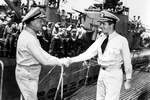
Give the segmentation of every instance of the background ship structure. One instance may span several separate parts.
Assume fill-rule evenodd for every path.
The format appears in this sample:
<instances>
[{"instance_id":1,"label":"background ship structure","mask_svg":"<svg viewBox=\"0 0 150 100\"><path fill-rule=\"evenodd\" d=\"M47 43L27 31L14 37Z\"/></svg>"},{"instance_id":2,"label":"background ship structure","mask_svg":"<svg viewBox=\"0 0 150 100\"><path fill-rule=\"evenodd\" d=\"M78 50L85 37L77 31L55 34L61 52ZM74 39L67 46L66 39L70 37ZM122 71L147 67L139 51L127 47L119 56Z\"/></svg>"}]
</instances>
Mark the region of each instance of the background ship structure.
<instances>
[{"instance_id":1,"label":"background ship structure","mask_svg":"<svg viewBox=\"0 0 150 100\"><path fill-rule=\"evenodd\" d=\"M120 22L117 24L116 28L119 33L127 38L128 40L131 52L133 71L132 88L127 91L122 87L121 93L120 100L149 100L150 98L150 42L150 38L146 36L148 32L146 28L142 26L142 24L140 21L140 17L134 19L129 21L129 8L122 6L122 2L119 2L119 0L108 0L103 4L96 4L92 5L87 9L85 11L81 11L74 9L73 10L78 13L78 18L73 18L73 12L65 12L65 10L59 10L61 0L45 0L43 5L33 3L32 7L39 6L44 8L46 12L48 22L50 22L51 29L55 23L60 22L62 26L66 26L67 27L71 25L73 26L78 24L82 24L87 31L86 40L85 38L84 43L85 49L79 50L77 54L71 53L67 55L57 56L62 53L61 50L64 50L62 46L60 46L59 51L54 55L52 51L50 54L58 57L75 56L87 49L93 42L96 38L98 31L98 26L97 19L98 21L99 12L104 9L110 10L120 18ZM95 100L96 92L96 83L100 69L97 63L96 57L84 62L74 63L69 66L70 67L64 69L63 73L61 73L62 70L57 66L47 67L43 67L40 76L38 95L38 100L61 100L63 97L63 100ZM1 72L0 76L1 80L0 91L0 100L19 100L20 92L15 79L15 66L16 62L15 60L15 56L8 56L7 54L10 50L8 48L4 48L3 45L4 41L1 35L0 44L0 62ZM15 22L19 23L24 15L21 11L22 7L28 11L29 7L29 1L26 6L21 4L20 0L16 0L8 1L10 0L5 0L8 6L1 6L1 11L4 11L8 9L13 10L13 17ZM63 84L59 84L61 75L64 78L61 80ZM44 47L46 45L40 44ZM57 89L59 85L61 88ZM5 13L10 13L9 11ZM12 53L16 54L13 51ZM16 48L15 44L14 45ZM123 64L122 67L123 69Z\"/></svg>"}]
</instances>

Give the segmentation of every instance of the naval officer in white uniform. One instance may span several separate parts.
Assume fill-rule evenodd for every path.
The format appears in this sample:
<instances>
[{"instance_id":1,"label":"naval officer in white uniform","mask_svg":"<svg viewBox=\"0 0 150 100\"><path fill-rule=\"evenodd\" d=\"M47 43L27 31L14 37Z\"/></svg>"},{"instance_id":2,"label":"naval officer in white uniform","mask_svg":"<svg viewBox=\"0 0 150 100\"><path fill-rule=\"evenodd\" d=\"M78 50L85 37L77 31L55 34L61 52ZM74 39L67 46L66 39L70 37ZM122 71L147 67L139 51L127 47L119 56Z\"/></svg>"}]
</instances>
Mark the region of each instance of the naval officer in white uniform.
<instances>
[{"instance_id":1,"label":"naval officer in white uniform","mask_svg":"<svg viewBox=\"0 0 150 100\"><path fill-rule=\"evenodd\" d=\"M43 11L38 7L34 7L36 8L32 8L23 19L22 22L26 24L25 28L23 30L19 36L19 38L17 44L17 48L16 63L17 61L16 70L16 77L17 83L21 92L23 99L24 100L38 100L37 96L38 86L39 76L41 69L42 65L50 67L57 65L60 66L65 65L65 60L59 59L53 56L52 56L42 49L42 48L38 39L37 38L37 33L42 30L42 27L45 23Z\"/></svg>"},{"instance_id":2,"label":"naval officer in white uniform","mask_svg":"<svg viewBox=\"0 0 150 100\"><path fill-rule=\"evenodd\" d=\"M126 38L122 36L115 31L115 27L116 23L120 20L118 17L111 13L107 11L101 11L100 14L99 20L100 24L100 28L102 29L103 34L101 34L99 38L83 53L78 56L70 58L67 58L70 60L70 64L71 63L88 60L89 59L97 55L98 55L98 64L101 66L97 83L97 89L96 100L119 100L120 92L123 81L123 72L121 66L123 63L124 65L124 66L126 77L125 84L124 82L125 89L129 89L131 86L132 70L131 59L128 42Z\"/></svg>"}]
</instances>

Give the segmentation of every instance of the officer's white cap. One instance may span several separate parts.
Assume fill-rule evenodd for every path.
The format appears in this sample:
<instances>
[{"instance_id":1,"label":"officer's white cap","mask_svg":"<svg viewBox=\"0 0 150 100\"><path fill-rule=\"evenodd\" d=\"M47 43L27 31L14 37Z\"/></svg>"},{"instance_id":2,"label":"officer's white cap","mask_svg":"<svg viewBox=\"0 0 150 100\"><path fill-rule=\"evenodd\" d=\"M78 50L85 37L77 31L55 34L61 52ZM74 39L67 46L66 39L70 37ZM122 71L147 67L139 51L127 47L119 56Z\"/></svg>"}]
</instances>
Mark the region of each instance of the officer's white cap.
<instances>
[{"instance_id":1,"label":"officer's white cap","mask_svg":"<svg viewBox=\"0 0 150 100\"><path fill-rule=\"evenodd\" d=\"M105 22L110 21L115 22L119 22L120 20L117 16L112 13L109 12L105 10L101 11L100 13L98 22Z\"/></svg>"},{"instance_id":2,"label":"officer's white cap","mask_svg":"<svg viewBox=\"0 0 150 100\"><path fill-rule=\"evenodd\" d=\"M26 22L28 20L32 18L45 18L46 17L44 13L40 7L35 7L33 8L23 17L22 22Z\"/></svg>"}]
</instances>

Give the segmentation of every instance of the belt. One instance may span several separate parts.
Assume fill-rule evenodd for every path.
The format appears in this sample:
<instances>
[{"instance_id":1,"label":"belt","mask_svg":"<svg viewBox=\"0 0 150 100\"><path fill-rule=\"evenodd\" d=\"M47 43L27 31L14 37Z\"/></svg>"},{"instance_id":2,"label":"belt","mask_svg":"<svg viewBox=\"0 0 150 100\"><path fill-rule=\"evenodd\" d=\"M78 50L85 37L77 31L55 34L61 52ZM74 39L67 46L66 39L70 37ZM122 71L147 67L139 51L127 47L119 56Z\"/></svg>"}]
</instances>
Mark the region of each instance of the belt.
<instances>
[{"instance_id":1,"label":"belt","mask_svg":"<svg viewBox=\"0 0 150 100\"><path fill-rule=\"evenodd\" d=\"M101 65L101 69L106 70L107 68L107 66L105 66Z\"/></svg>"},{"instance_id":2,"label":"belt","mask_svg":"<svg viewBox=\"0 0 150 100\"><path fill-rule=\"evenodd\" d=\"M104 67L100 67L104 70L106 70L106 68Z\"/></svg>"},{"instance_id":3,"label":"belt","mask_svg":"<svg viewBox=\"0 0 150 100\"><path fill-rule=\"evenodd\" d=\"M105 70L109 67L103 65L98 65L101 69Z\"/></svg>"},{"instance_id":4,"label":"belt","mask_svg":"<svg viewBox=\"0 0 150 100\"><path fill-rule=\"evenodd\" d=\"M123 69L121 68L110 68L107 66L103 65L99 65L101 69L106 70L112 70L119 69Z\"/></svg>"}]
</instances>

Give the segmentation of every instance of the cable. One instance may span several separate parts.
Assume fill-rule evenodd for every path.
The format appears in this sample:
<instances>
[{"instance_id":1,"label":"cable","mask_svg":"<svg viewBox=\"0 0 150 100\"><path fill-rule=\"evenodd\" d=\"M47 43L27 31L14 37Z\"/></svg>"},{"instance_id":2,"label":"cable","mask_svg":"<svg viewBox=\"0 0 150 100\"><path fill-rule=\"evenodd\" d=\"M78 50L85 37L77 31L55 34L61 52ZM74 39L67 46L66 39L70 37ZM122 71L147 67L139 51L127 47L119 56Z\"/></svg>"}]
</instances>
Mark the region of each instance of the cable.
<instances>
[{"instance_id":1,"label":"cable","mask_svg":"<svg viewBox=\"0 0 150 100\"><path fill-rule=\"evenodd\" d=\"M60 86L61 86L61 100L63 100L63 75L64 69L62 65L61 67L61 72L59 82L57 88L57 90L55 94L54 100L56 100L57 96Z\"/></svg>"},{"instance_id":2,"label":"cable","mask_svg":"<svg viewBox=\"0 0 150 100\"><path fill-rule=\"evenodd\" d=\"M88 76L90 69L89 61L87 65L87 63L86 60L84 63L86 62L87 68L86 78L85 81L84 86L88 85L87 84L89 75Z\"/></svg>"},{"instance_id":3,"label":"cable","mask_svg":"<svg viewBox=\"0 0 150 100\"><path fill-rule=\"evenodd\" d=\"M71 98L72 97L78 93L83 89L85 88L83 87L86 87L89 75L90 69L90 67L93 65L91 65L89 60L85 61L81 64L85 64L82 66L86 66L88 67L84 69L87 69L86 75L85 79L86 77L84 84L81 88L71 95L66 98ZM88 62L88 63L87 64L87 62Z\"/></svg>"},{"instance_id":4,"label":"cable","mask_svg":"<svg viewBox=\"0 0 150 100\"><path fill-rule=\"evenodd\" d=\"M41 84L45 79L53 70L56 66L56 64L44 77L40 80L39 84Z\"/></svg>"},{"instance_id":5,"label":"cable","mask_svg":"<svg viewBox=\"0 0 150 100\"><path fill-rule=\"evenodd\" d=\"M54 100L56 100L57 96L60 86L61 86L61 100L63 100L63 75L64 69L62 65L61 67L61 72L59 81L55 95ZM54 66L41 80L39 83L40 84L44 81L47 76L50 75L50 74L54 69L56 66Z\"/></svg>"}]
</instances>

